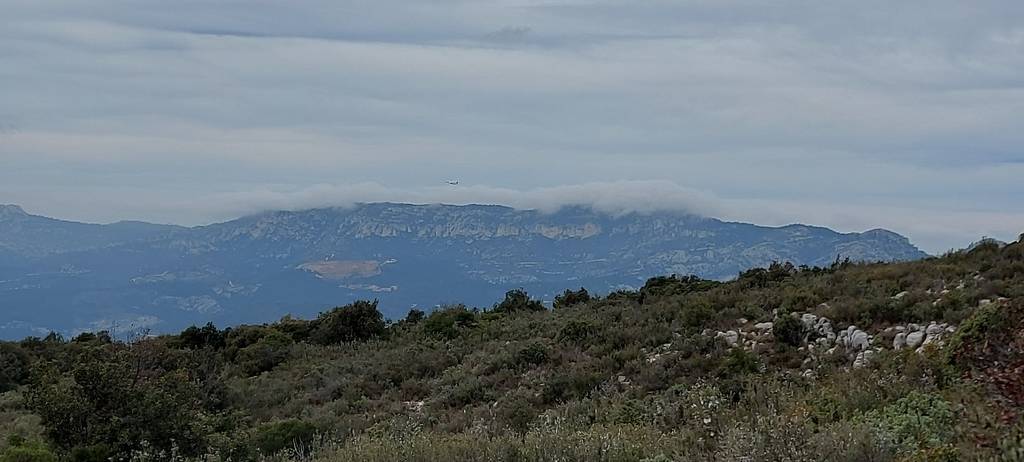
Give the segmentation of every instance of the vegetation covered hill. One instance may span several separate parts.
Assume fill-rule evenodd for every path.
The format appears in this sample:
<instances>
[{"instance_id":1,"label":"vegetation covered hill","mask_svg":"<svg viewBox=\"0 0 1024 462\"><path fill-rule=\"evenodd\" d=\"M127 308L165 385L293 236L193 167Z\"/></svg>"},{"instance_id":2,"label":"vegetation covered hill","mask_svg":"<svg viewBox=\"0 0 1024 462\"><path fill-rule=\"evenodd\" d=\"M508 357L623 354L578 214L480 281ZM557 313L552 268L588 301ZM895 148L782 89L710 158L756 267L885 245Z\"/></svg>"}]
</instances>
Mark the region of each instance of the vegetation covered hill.
<instances>
[{"instance_id":1,"label":"vegetation covered hill","mask_svg":"<svg viewBox=\"0 0 1024 462\"><path fill-rule=\"evenodd\" d=\"M481 205L465 206L376 203L352 207L266 213L203 227L181 228L129 223L100 226L66 222L26 214L20 208L0 206L0 305L6 309L0 327L0 339L15 339L57 331L69 337L87 329L150 329L169 334L194 324L235 325L273 321L286 313L310 318L324 309L362 299L379 299L386 317L403 317L411 306L431 307L453 301L475 305L490 304L510 287L523 287L536 297L549 301L569 284L603 292L640 286L650 277L669 273L694 274L711 279L727 279L748 268L779 261L826 266L839 256L858 261L914 260L927 256L903 236L883 230L844 234L823 228L799 225L774 228L727 222L675 212L612 215L581 207L567 207L553 213Z\"/></svg>"},{"instance_id":2,"label":"vegetation covered hill","mask_svg":"<svg viewBox=\"0 0 1024 462\"><path fill-rule=\"evenodd\" d=\"M916 262L883 264L840 263L824 268L779 264L743 272L730 283L675 276L650 279L642 289L595 296L584 290L565 291L550 310L517 289L487 310L452 305L428 314L416 311L398 322L386 322L374 302L359 302L326 312L314 320L285 319L268 325L190 328L178 335L115 342L106 334L85 334L69 341L53 336L0 345L0 461L205 459L210 460L296 459L326 461L460 460L495 461L749 461L1024 460L1024 242L1003 245L989 242L965 251Z\"/></svg>"}]
</instances>

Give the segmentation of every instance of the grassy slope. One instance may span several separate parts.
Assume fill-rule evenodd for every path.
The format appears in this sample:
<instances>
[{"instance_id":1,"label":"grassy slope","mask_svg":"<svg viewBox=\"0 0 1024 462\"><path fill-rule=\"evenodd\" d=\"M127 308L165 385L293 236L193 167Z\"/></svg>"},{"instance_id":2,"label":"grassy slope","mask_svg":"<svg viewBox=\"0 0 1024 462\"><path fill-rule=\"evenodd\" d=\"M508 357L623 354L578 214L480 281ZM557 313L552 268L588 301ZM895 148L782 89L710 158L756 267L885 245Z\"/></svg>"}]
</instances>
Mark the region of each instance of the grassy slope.
<instances>
[{"instance_id":1,"label":"grassy slope","mask_svg":"<svg viewBox=\"0 0 1024 462\"><path fill-rule=\"evenodd\" d=\"M457 318L458 309L437 313L422 321L393 323L382 339L326 346L311 343L285 325L233 330L223 351L179 351L175 337L148 341L189 357L180 364L205 364L195 379L217 390L226 406L202 411L205 419L216 412L217 425L206 424L205 451L223 454L230 448L251 447L284 422L302 421L318 431L314 457L331 461L370 460L950 460L995 457L1019 441L1019 411L1024 404L1024 338L1021 321L1024 310L1024 245L990 246L925 261L894 264L847 264L828 270L753 270L726 284L663 280L639 293L622 293L551 311L506 313L474 312ZM750 330L755 322L777 321L789 311L827 316L839 330L853 324L873 335L877 352L865 368L852 368L852 356L841 348L828 353L760 337L758 346L732 348L714 337L715 331ZM256 374L231 345L244 335L266 336L269 330L285 331L293 340L265 372ZM887 327L932 321L959 326L957 333L920 351L893 351Z\"/></svg>"}]
</instances>

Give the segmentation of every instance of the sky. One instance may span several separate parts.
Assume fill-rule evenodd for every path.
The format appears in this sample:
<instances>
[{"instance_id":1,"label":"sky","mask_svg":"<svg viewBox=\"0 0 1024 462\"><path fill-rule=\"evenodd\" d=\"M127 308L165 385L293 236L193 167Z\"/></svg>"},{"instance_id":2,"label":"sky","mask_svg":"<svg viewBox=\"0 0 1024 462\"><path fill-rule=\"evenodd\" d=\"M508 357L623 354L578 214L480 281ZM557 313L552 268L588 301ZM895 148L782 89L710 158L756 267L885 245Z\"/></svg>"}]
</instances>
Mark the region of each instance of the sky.
<instances>
[{"instance_id":1,"label":"sky","mask_svg":"<svg viewBox=\"0 0 1024 462\"><path fill-rule=\"evenodd\" d=\"M801 222L856 232L881 227L903 233L929 253L962 247L984 235L1013 241L1024 227L1024 1L845 1L429 0L231 0L0 0L0 203L18 203L31 213L95 222L137 219L194 226L267 209L340 205L360 201L495 203L546 210L577 202L612 211L672 209L767 225Z\"/></svg>"}]
</instances>

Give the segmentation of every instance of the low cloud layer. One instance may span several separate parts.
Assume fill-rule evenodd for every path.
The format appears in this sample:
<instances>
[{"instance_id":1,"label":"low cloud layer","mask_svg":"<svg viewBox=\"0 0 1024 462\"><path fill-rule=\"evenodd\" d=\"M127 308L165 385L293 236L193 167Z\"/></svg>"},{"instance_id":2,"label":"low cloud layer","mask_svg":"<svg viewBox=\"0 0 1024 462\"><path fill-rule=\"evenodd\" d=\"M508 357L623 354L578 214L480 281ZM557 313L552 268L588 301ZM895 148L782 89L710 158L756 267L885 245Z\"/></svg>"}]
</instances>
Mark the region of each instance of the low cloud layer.
<instances>
[{"instance_id":1,"label":"low cloud layer","mask_svg":"<svg viewBox=\"0 0 1024 462\"><path fill-rule=\"evenodd\" d=\"M133 218L196 224L266 208L289 208L365 198L422 202L493 202L535 208L580 200L611 210L681 207L726 218L767 223L806 222L856 230L885 226L905 233L932 252L962 245L986 233L1010 240L1023 230L1024 131L1018 129L1024 108L1024 3L1012 0L864 1L648 1L447 0L443 1L377 0L240 1L8 0L0 21L0 202L16 202L41 213L91 221ZM442 183L452 177L467 185L453 190Z\"/></svg>"}]
</instances>

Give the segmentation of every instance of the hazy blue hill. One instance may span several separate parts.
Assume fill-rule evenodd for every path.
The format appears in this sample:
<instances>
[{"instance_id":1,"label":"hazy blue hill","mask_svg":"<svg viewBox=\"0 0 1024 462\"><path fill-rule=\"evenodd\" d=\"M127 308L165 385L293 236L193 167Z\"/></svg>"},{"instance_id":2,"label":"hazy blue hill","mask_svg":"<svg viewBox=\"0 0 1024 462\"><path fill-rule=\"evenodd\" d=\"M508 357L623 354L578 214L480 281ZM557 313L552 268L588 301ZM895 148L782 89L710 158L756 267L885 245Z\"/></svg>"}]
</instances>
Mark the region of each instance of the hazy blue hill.
<instances>
[{"instance_id":1,"label":"hazy blue hill","mask_svg":"<svg viewBox=\"0 0 1024 462\"><path fill-rule=\"evenodd\" d=\"M274 320L287 313L306 316L360 298L378 298L387 315L400 318L413 305L424 308L455 301L488 306L510 288L522 287L547 301L564 288L584 286L596 293L640 285L650 276L678 273L725 280L748 268L778 261L824 266L840 258L871 261L911 260L926 256L903 236L883 230L846 234L819 227L799 225L771 228L676 213L609 215L581 207L567 207L553 214L488 205L453 206L376 203L356 207L270 212L203 227L185 228L129 222L106 225L82 224L29 215L10 205L0 211L0 303L5 309L0 337L17 337L50 329L106 328L116 323L119 329L151 328L166 332L199 322L235 323Z\"/></svg>"},{"instance_id":2,"label":"hazy blue hill","mask_svg":"<svg viewBox=\"0 0 1024 462\"><path fill-rule=\"evenodd\" d=\"M119 244L132 241L156 238L184 228L167 225L159 225L141 222L121 222L107 225L82 223L55 219L28 214L21 207L14 205L0 205L0 256L6 254L34 258Z\"/></svg>"}]
</instances>

